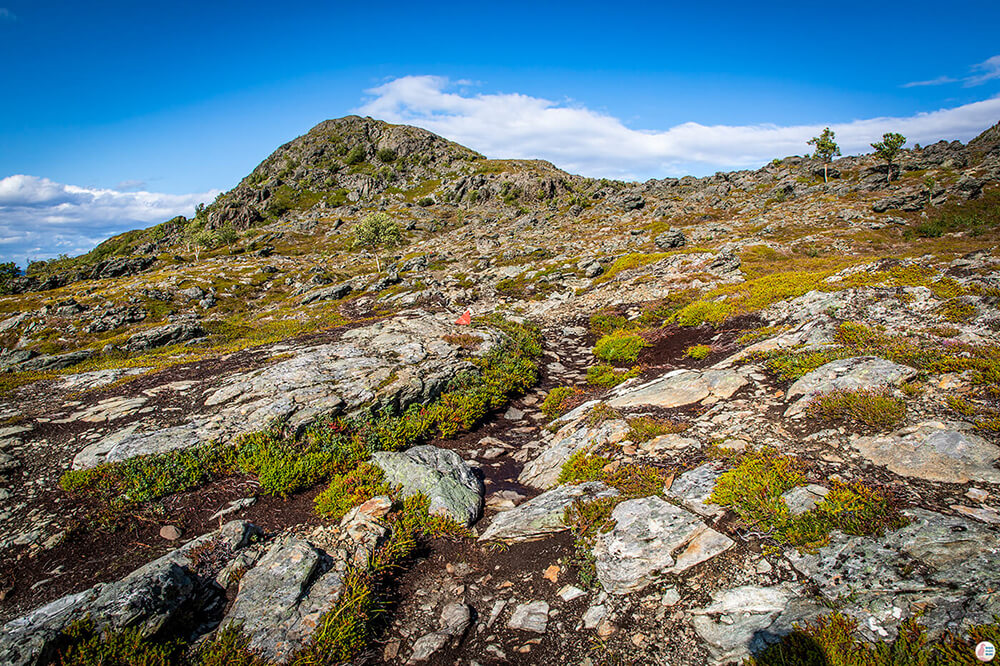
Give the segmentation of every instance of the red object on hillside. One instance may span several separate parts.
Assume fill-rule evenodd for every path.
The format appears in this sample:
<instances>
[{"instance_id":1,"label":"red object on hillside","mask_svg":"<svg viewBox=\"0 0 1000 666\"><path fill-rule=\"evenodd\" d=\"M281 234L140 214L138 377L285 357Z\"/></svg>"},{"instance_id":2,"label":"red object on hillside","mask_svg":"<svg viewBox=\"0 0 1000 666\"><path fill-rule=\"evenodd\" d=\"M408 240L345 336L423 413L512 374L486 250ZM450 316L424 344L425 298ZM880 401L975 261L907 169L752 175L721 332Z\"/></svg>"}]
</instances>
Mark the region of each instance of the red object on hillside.
<instances>
[{"instance_id":1,"label":"red object on hillside","mask_svg":"<svg viewBox=\"0 0 1000 666\"><path fill-rule=\"evenodd\" d=\"M455 322L455 324L460 325L471 325L471 310L466 310L464 314L459 317Z\"/></svg>"}]
</instances>

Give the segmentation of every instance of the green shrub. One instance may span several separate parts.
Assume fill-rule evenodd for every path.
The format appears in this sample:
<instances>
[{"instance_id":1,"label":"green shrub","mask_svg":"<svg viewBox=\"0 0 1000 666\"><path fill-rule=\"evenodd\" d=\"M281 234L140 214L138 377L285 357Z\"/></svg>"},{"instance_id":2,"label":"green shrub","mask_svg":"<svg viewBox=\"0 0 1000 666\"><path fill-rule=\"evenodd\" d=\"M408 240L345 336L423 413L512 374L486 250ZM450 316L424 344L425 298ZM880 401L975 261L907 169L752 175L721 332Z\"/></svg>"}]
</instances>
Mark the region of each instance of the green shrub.
<instances>
[{"instance_id":1,"label":"green shrub","mask_svg":"<svg viewBox=\"0 0 1000 666\"><path fill-rule=\"evenodd\" d=\"M882 390L861 390L852 391L835 391L815 398L807 406L807 414L814 419L829 421L846 421L852 423L865 425L872 428L889 428L897 425L905 419L905 402Z\"/></svg>"},{"instance_id":2,"label":"green shrub","mask_svg":"<svg viewBox=\"0 0 1000 666\"><path fill-rule=\"evenodd\" d=\"M603 388L612 388L622 383L627 380L639 375L639 368L634 367L627 371L620 371L609 365L599 364L599 365L588 367L586 375L586 380L589 385L596 386Z\"/></svg>"},{"instance_id":3,"label":"green shrub","mask_svg":"<svg viewBox=\"0 0 1000 666\"><path fill-rule=\"evenodd\" d=\"M684 327L698 326L704 324L718 325L725 321L736 310L733 305L724 301L697 301L682 308L673 315L672 322Z\"/></svg>"},{"instance_id":4,"label":"green shrub","mask_svg":"<svg viewBox=\"0 0 1000 666\"><path fill-rule=\"evenodd\" d=\"M628 320L623 316L615 314L598 312L590 317L590 330L598 335L605 335L610 334L617 330L621 330L626 328L628 324Z\"/></svg>"},{"instance_id":5,"label":"green shrub","mask_svg":"<svg viewBox=\"0 0 1000 666\"><path fill-rule=\"evenodd\" d=\"M712 351L712 347L704 344L696 344L698 345L689 346L685 351L685 356L696 360L702 360L708 356Z\"/></svg>"},{"instance_id":6,"label":"green shrub","mask_svg":"<svg viewBox=\"0 0 1000 666\"><path fill-rule=\"evenodd\" d=\"M346 155L344 159L345 164L350 165L355 165L365 161L366 155L366 151L365 147L360 145L352 148Z\"/></svg>"},{"instance_id":7,"label":"green shrub","mask_svg":"<svg viewBox=\"0 0 1000 666\"><path fill-rule=\"evenodd\" d=\"M376 154L377 158L382 162L387 164L395 161L397 157L396 152L390 148L380 148Z\"/></svg>"},{"instance_id":8,"label":"green shrub","mask_svg":"<svg viewBox=\"0 0 1000 666\"><path fill-rule=\"evenodd\" d=\"M540 407L541 411L550 419L555 419L561 416L568 411L567 404L570 398L574 396L576 392L573 388L565 386L560 386L551 389Z\"/></svg>"},{"instance_id":9,"label":"green shrub","mask_svg":"<svg viewBox=\"0 0 1000 666\"><path fill-rule=\"evenodd\" d=\"M578 484L584 482L601 480L603 476L603 468L611 462L606 456L590 455L587 450L582 450L573 454L562 467L557 482L559 484Z\"/></svg>"},{"instance_id":10,"label":"green shrub","mask_svg":"<svg viewBox=\"0 0 1000 666\"><path fill-rule=\"evenodd\" d=\"M617 330L600 338L593 349L593 354L600 359L610 363L634 363L642 349L650 345L641 335L621 330Z\"/></svg>"},{"instance_id":11,"label":"green shrub","mask_svg":"<svg viewBox=\"0 0 1000 666\"><path fill-rule=\"evenodd\" d=\"M344 474L335 475L328 487L315 498L314 502L316 514L331 520L338 520L353 508L376 496L388 495L391 489L384 481L384 475L381 469L368 463L362 463L356 468Z\"/></svg>"},{"instance_id":12,"label":"green shrub","mask_svg":"<svg viewBox=\"0 0 1000 666\"><path fill-rule=\"evenodd\" d=\"M91 620L84 620L72 624L64 630L60 636L60 642L64 645L58 652L58 663L62 666L170 666L181 663L185 645L179 640L157 640L144 637L139 628L128 628L116 631L98 631Z\"/></svg>"}]
</instances>

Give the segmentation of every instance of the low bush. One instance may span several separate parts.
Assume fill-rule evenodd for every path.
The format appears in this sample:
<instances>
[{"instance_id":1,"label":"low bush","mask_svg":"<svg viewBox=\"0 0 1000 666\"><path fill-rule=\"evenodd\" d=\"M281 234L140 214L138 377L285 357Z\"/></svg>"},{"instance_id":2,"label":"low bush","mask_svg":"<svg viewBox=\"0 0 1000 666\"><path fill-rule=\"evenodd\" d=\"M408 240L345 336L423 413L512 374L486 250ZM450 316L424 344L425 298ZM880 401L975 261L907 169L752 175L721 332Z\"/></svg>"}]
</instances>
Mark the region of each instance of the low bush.
<instances>
[{"instance_id":1,"label":"low bush","mask_svg":"<svg viewBox=\"0 0 1000 666\"><path fill-rule=\"evenodd\" d=\"M559 386L550 390L540 408L543 413L550 419L555 419L561 416L568 411L568 403L570 398L577 393L573 388L565 386Z\"/></svg>"},{"instance_id":2,"label":"low bush","mask_svg":"<svg viewBox=\"0 0 1000 666\"><path fill-rule=\"evenodd\" d=\"M362 463L356 468L346 473L334 476L329 486L314 499L315 513L325 518L337 521L353 508L379 495L388 495L391 489L384 481L384 475L381 469L368 463Z\"/></svg>"},{"instance_id":3,"label":"low bush","mask_svg":"<svg viewBox=\"0 0 1000 666\"><path fill-rule=\"evenodd\" d=\"M735 312L735 306L725 301L697 301L678 310L670 320L674 323L683 327L699 326L703 324L718 325L722 323Z\"/></svg>"},{"instance_id":4,"label":"low bush","mask_svg":"<svg viewBox=\"0 0 1000 666\"><path fill-rule=\"evenodd\" d=\"M834 391L815 398L807 406L807 414L812 418L824 421L844 421L877 429L893 427L901 423L905 418L906 409L904 401L894 397L885 390L862 390L849 391Z\"/></svg>"},{"instance_id":5,"label":"low bush","mask_svg":"<svg viewBox=\"0 0 1000 666\"><path fill-rule=\"evenodd\" d=\"M604 361L611 363L634 363L642 349L650 345L640 334L619 330L599 338L593 350L594 355Z\"/></svg>"},{"instance_id":6,"label":"low bush","mask_svg":"<svg viewBox=\"0 0 1000 666\"><path fill-rule=\"evenodd\" d=\"M848 534L867 535L901 527L905 522L888 490L860 483L848 484L834 481L824 499L808 512L792 517L780 495L805 482L802 466L797 459L779 453L771 448L745 451L737 460L737 464L721 475L710 497L710 501L733 510L743 523L755 531L766 533L777 541L806 550L818 548L826 543L832 530L837 529Z\"/></svg>"},{"instance_id":7,"label":"low bush","mask_svg":"<svg viewBox=\"0 0 1000 666\"><path fill-rule=\"evenodd\" d=\"M628 370L617 370L613 366L602 364L588 367L586 375L586 380L589 385L604 388L612 388L630 379L639 375L639 367L634 367Z\"/></svg>"},{"instance_id":8,"label":"low bush","mask_svg":"<svg viewBox=\"0 0 1000 666\"><path fill-rule=\"evenodd\" d=\"M704 360L712 351L712 347L704 344L697 344L686 348L684 354L687 357L696 360Z\"/></svg>"}]
</instances>

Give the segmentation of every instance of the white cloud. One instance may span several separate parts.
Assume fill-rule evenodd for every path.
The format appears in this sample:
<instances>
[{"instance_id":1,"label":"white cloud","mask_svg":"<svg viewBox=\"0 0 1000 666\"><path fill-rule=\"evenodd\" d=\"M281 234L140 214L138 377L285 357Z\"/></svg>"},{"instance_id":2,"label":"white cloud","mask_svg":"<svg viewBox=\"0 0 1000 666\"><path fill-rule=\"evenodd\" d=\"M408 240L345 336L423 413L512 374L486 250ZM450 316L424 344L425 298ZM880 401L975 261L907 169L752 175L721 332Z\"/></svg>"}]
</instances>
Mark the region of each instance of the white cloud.
<instances>
[{"instance_id":1,"label":"white cloud","mask_svg":"<svg viewBox=\"0 0 1000 666\"><path fill-rule=\"evenodd\" d=\"M933 86L954 83L958 81L958 80L948 76L941 76L930 80L910 82L902 85L901 87L906 88L916 87Z\"/></svg>"},{"instance_id":2,"label":"white cloud","mask_svg":"<svg viewBox=\"0 0 1000 666\"><path fill-rule=\"evenodd\" d=\"M972 70L978 73L964 79L965 85L970 86L980 85L991 80L1000 79L1000 55L996 55L979 64L973 66Z\"/></svg>"},{"instance_id":3,"label":"white cloud","mask_svg":"<svg viewBox=\"0 0 1000 666\"><path fill-rule=\"evenodd\" d=\"M0 261L17 261L22 267L27 260L53 257L63 253L74 255L86 252L108 237L130 229L145 227L181 215L192 215L197 203L212 201L217 194L217 190L204 193L175 195L141 191L129 192L107 189L87 188L58 183L46 178L24 175L14 175L0 179Z\"/></svg>"},{"instance_id":4,"label":"white cloud","mask_svg":"<svg viewBox=\"0 0 1000 666\"><path fill-rule=\"evenodd\" d=\"M906 88L926 86L933 86L961 82L965 88L981 85L992 80L1000 79L1000 55L996 55L980 63L973 65L970 69L973 74L960 78L955 78L948 76L940 76L934 79L923 81L917 81L904 84L900 87Z\"/></svg>"},{"instance_id":5,"label":"white cloud","mask_svg":"<svg viewBox=\"0 0 1000 666\"><path fill-rule=\"evenodd\" d=\"M690 121L664 130L631 129L617 118L579 106L518 94L464 94L454 91L454 85L442 76L405 76L366 91L372 97L358 111L391 122L418 125L492 157L546 159L571 172L595 177L640 178L706 174L721 170L756 167L778 157L808 152L807 140L822 131L824 125L705 125ZM902 132L912 142L928 143L942 139L970 139L1000 119L1000 95L977 103L904 117L882 117L830 124L845 155L872 151L869 144L888 131Z\"/></svg>"}]
</instances>

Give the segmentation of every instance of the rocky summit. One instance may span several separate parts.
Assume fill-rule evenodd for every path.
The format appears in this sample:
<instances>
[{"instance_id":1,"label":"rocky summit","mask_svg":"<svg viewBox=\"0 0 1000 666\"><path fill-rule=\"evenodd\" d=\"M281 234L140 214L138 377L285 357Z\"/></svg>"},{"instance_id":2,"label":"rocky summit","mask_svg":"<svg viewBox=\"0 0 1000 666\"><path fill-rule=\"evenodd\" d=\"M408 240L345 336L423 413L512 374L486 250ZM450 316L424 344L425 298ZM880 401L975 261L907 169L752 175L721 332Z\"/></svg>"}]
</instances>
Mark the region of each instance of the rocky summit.
<instances>
[{"instance_id":1,"label":"rocky summit","mask_svg":"<svg viewBox=\"0 0 1000 666\"><path fill-rule=\"evenodd\" d=\"M35 263L0 286L0 664L593 664L972 664L976 644L1000 635L1000 124L974 140L905 148L890 165L870 154L831 161L786 156L756 170L634 183L571 176L546 162L490 159L418 128L351 116L324 122L275 151L235 187L187 217L110 238L85 255Z\"/></svg>"}]
</instances>

